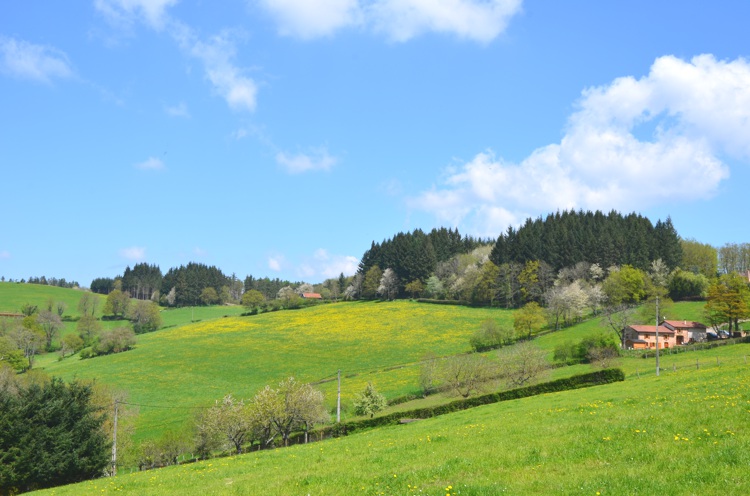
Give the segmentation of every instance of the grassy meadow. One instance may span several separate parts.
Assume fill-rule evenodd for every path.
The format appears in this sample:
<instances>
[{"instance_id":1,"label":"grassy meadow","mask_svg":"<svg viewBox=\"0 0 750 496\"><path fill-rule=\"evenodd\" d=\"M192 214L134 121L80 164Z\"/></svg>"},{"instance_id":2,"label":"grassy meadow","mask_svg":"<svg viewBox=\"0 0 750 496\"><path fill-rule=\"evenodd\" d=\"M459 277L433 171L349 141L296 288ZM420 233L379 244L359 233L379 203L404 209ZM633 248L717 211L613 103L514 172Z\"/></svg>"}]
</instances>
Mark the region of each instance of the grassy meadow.
<instances>
[{"instance_id":1,"label":"grassy meadow","mask_svg":"<svg viewBox=\"0 0 750 496\"><path fill-rule=\"evenodd\" d=\"M178 428L192 419L197 407L205 407L229 393L241 398L250 398L266 384L275 384L290 374L307 383L334 378L337 370L342 369L342 403L347 406L369 381L390 398L416 392L419 368L416 364L427 352L440 356L469 351L469 337L484 319L491 318L512 325L512 312L498 309L480 309L398 301L394 302L346 302L244 317L223 317L165 329L138 337L137 348L128 352L80 361L75 357L45 364L45 371L66 378L93 379L128 393L130 402L141 405L137 423L137 438L157 437L164 429ZM335 380L319 384L331 408L335 403Z\"/></svg>"},{"instance_id":2,"label":"grassy meadow","mask_svg":"<svg viewBox=\"0 0 750 496\"><path fill-rule=\"evenodd\" d=\"M25 284L5 282L0 282L0 312L9 313L20 313L21 306L25 303L36 305L41 309L46 309L47 302L51 299L54 303L61 301L67 305L64 315L75 317L81 316L78 310L78 303L84 291L37 284ZM100 295L96 295L101 300L95 316L101 317L101 313L106 297Z\"/></svg>"},{"instance_id":3,"label":"grassy meadow","mask_svg":"<svg viewBox=\"0 0 750 496\"><path fill-rule=\"evenodd\" d=\"M41 492L48 495L98 494L303 495L309 494L424 495L566 494L603 495L642 494L678 495L687 494L721 495L750 493L750 422L750 366L735 364L718 368L684 369L672 374L628 379L624 382L494 404L405 425L377 429L338 439L145 472L130 473ZM726 348L750 348L747 344Z\"/></svg>"}]
</instances>

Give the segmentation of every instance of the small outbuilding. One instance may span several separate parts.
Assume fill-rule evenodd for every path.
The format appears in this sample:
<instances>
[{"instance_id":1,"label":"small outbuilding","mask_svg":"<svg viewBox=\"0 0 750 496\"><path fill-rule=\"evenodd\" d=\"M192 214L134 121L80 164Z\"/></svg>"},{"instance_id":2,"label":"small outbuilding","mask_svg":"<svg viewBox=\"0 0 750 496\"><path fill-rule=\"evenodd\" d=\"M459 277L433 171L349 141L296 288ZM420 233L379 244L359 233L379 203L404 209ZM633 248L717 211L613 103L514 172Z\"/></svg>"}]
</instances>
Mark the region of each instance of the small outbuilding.
<instances>
[{"instance_id":1,"label":"small outbuilding","mask_svg":"<svg viewBox=\"0 0 750 496\"><path fill-rule=\"evenodd\" d=\"M322 300L323 298L321 294L317 293L303 293L302 292L301 297L307 299L317 299Z\"/></svg>"}]
</instances>

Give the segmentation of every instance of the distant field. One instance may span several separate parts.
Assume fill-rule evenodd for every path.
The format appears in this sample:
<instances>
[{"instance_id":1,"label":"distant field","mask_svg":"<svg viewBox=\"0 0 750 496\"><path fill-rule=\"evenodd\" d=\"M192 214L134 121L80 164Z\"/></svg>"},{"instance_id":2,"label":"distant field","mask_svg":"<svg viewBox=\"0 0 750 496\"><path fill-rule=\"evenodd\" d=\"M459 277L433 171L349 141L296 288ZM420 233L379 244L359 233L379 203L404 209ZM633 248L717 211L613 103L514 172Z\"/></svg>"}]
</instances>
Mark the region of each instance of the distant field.
<instances>
[{"instance_id":1,"label":"distant field","mask_svg":"<svg viewBox=\"0 0 750 496\"><path fill-rule=\"evenodd\" d=\"M157 470L122 475L42 492L61 496L77 494L199 495L390 494L426 495L563 494L606 495L638 494L649 495L705 495L750 494L750 423L750 366L739 364L696 370L685 370L658 378L653 376L587 389L550 394L491 405L409 424L378 429L328 441ZM733 347L748 350L748 344Z\"/></svg>"},{"instance_id":2,"label":"distant field","mask_svg":"<svg viewBox=\"0 0 750 496\"><path fill-rule=\"evenodd\" d=\"M83 291L79 290L43 285L33 284L23 284L4 282L0 282L0 312L16 313L20 313L21 304L28 303L38 306L40 310L46 308L47 301L51 298L54 302L63 301L68 306L64 314L75 317L80 315L78 308L78 302ZM100 318L102 308L104 304L105 297L101 295L96 295L100 300L100 304L96 315Z\"/></svg>"},{"instance_id":3,"label":"distant field","mask_svg":"<svg viewBox=\"0 0 750 496\"><path fill-rule=\"evenodd\" d=\"M429 352L438 355L447 355L470 350L468 339L484 319L493 318L502 323L512 324L511 311L424 304L398 301L394 302L338 303L291 311L274 312L255 316L219 318L141 335L136 349L124 353L81 361L75 357L46 365L47 372L67 378L90 378L129 392L131 402L141 404L137 435L142 438L153 437L168 427L178 427L191 418L197 406L205 406L229 393L242 398L250 398L266 384L274 384L291 374L308 383L333 377L340 367L343 376L342 397L346 404L370 381L390 398L417 390L418 367L385 370L392 367L416 362ZM320 384L331 407L335 402L335 383Z\"/></svg>"}]
</instances>

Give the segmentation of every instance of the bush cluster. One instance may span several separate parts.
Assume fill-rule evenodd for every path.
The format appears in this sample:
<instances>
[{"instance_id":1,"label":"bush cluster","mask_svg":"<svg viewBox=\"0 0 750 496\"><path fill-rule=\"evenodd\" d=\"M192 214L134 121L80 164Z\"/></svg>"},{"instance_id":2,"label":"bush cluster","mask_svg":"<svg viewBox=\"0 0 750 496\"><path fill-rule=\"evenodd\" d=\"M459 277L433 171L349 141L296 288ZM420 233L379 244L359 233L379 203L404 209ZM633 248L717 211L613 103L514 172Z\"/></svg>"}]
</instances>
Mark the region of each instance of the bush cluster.
<instances>
[{"instance_id":1,"label":"bush cluster","mask_svg":"<svg viewBox=\"0 0 750 496\"><path fill-rule=\"evenodd\" d=\"M402 419L424 419L459 411L483 405L543 394L576 389L617 382L625 380L625 373L620 369L614 368L574 376L549 382L453 401L446 404L395 413L379 417L343 423L328 432L334 435L340 434L347 435L360 430L375 427L398 424Z\"/></svg>"}]
</instances>

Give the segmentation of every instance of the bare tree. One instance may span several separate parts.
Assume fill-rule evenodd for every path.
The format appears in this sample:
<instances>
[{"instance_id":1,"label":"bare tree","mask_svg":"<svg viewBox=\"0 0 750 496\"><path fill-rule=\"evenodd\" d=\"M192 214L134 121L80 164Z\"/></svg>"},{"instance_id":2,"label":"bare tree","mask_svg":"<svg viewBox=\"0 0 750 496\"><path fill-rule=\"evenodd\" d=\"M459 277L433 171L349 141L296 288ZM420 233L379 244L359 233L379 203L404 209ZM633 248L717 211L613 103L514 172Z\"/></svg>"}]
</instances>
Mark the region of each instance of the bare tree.
<instances>
[{"instance_id":1,"label":"bare tree","mask_svg":"<svg viewBox=\"0 0 750 496\"><path fill-rule=\"evenodd\" d=\"M549 367L546 357L546 352L540 349L530 341L525 341L500 351L499 355L501 362L501 367L507 381L508 387L515 388L532 384L540 380Z\"/></svg>"},{"instance_id":2,"label":"bare tree","mask_svg":"<svg viewBox=\"0 0 750 496\"><path fill-rule=\"evenodd\" d=\"M22 326L19 326L10 332L8 336L24 354L28 361L29 368L33 367L34 358L38 348L42 344L43 338L40 334L32 330Z\"/></svg>"},{"instance_id":3,"label":"bare tree","mask_svg":"<svg viewBox=\"0 0 750 496\"><path fill-rule=\"evenodd\" d=\"M620 344L623 345L624 334L623 332L626 326L633 322L636 308L624 303L617 305L608 305L603 308L602 315L601 325L609 327L618 337Z\"/></svg>"},{"instance_id":4,"label":"bare tree","mask_svg":"<svg viewBox=\"0 0 750 496\"><path fill-rule=\"evenodd\" d=\"M603 369L609 368L613 366L619 358L619 355L616 349L611 347L593 347L587 353L587 360L592 364Z\"/></svg>"},{"instance_id":5,"label":"bare tree","mask_svg":"<svg viewBox=\"0 0 750 496\"><path fill-rule=\"evenodd\" d=\"M52 341L64 326L60 316L50 310L42 310L37 316L37 321L44 332L46 343L46 349L50 350L52 345Z\"/></svg>"},{"instance_id":6,"label":"bare tree","mask_svg":"<svg viewBox=\"0 0 750 496\"><path fill-rule=\"evenodd\" d=\"M78 309L82 315L89 315L94 316L99 304L99 296L89 292L82 293L78 303Z\"/></svg>"},{"instance_id":7,"label":"bare tree","mask_svg":"<svg viewBox=\"0 0 750 496\"><path fill-rule=\"evenodd\" d=\"M423 397L427 397L427 395L431 394L435 391L439 373L438 360L434 354L428 353L422 357L421 362L419 383L422 391Z\"/></svg>"},{"instance_id":8,"label":"bare tree","mask_svg":"<svg viewBox=\"0 0 750 496\"><path fill-rule=\"evenodd\" d=\"M490 379L493 375L494 368L492 363L485 357L479 354L470 354L468 355L458 355L447 358L441 365L440 376L445 385L452 391L465 398L469 397L473 393L482 392Z\"/></svg>"}]
</instances>

